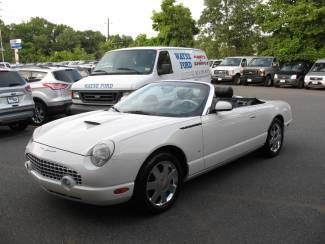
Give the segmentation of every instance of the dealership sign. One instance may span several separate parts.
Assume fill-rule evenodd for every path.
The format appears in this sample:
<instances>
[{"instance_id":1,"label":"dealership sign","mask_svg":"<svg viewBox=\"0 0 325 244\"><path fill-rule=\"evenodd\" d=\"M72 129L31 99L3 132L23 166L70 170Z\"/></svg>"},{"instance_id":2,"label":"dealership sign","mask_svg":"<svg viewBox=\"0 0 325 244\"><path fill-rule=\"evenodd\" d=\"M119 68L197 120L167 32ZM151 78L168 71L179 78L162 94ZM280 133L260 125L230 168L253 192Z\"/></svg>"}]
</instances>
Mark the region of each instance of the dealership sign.
<instances>
[{"instance_id":1,"label":"dealership sign","mask_svg":"<svg viewBox=\"0 0 325 244\"><path fill-rule=\"evenodd\" d=\"M22 40L20 39L14 39L10 40L10 43L11 49L21 49L22 47Z\"/></svg>"}]
</instances>

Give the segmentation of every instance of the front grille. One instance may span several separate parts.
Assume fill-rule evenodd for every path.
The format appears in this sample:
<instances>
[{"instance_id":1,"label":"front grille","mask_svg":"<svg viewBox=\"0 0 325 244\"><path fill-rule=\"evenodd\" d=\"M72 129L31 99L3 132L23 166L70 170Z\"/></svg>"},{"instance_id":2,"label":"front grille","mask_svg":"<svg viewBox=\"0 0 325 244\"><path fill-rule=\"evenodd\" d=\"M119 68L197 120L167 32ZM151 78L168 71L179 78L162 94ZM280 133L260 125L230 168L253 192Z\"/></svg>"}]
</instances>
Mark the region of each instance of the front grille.
<instances>
[{"instance_id":1,"label":"front grille","mask_svg":"<svg viewBox=\"0 0 325 244\"><path fill-rule=\"evenodd\" d=\"M75 180L76 184L82 184L82 182L81 175L77 172L76 171L61 165L43 160L38 158L30 153L26 153L26 158L30 161L32 166L32 170L34 170L41 174L43 176L51 179L60 181L63 177L64 176L68 175L72 177Z\"/></svg>"},{"instance_id":2,"label":"front grille","mask_svg":"<svg viewBox=\"0 0 325 244\"><path fill-rule=\"evenodd\" d=\"M214 73L216 75L226 75L229 73L225 70L215 70Z\"/></svg>"},{"instance_id":3,"label":"front grille","mask_svg":"<svg viewBox=\"0 0 325 244\"><path fill-rule=\"evenodd\" d=\"M122 92L109 92L105 93L91 92L86 92L84 93L80 93L82 101L88 103L92 103L109 104L113 104L117 103L122 96Z\"/></svg>"},{"instance_id":4,"label":"front grille","mask_svg":"<svg viewBox=\"0 0 325 244\"><path fill-rule=\"evenodd\" d=\"M290 79L291 76L287 75L280 75L279 73L278 78L281 79Z\"/></svg>"},{"instance_id":5,"label":"front grille","mask_svg":"<svg viewBox=\"0 0 325 244\"><path fill-rule=\"evenodd\" d=\"M310 81L311 80L321 81L322 79L322 77L310 77Z\"/></svg>"},{"instance_id":6,"label":"front grille","mask_svg":"<svg viewBox=\"0 0 325 244\"><path fill-rule=\"evenodd\" d=\"M243 70L243 74L247 76L252 76L257 75L257 72L259 71L255 70Z\"/></svg>"}]
</instances>

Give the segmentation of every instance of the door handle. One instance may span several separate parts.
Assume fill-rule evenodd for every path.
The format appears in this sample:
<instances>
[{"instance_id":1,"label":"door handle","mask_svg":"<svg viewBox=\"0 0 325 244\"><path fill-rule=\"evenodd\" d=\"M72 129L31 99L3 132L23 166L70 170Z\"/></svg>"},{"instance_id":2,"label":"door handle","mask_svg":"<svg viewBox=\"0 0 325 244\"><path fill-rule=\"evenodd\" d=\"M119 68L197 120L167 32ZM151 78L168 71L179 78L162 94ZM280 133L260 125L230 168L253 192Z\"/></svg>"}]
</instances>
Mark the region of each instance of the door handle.
<instances>
[{"instance_id":1,"label":"door handle","mask_svg":"<svg viewBox=\"0 0 325 244\"><path fill-rule=\"evenodd\" d=\"M252 114L248 116L250 117L248 118L252 119L256 118L256 115L254 114Z\"/></svg>"}]
</instances>

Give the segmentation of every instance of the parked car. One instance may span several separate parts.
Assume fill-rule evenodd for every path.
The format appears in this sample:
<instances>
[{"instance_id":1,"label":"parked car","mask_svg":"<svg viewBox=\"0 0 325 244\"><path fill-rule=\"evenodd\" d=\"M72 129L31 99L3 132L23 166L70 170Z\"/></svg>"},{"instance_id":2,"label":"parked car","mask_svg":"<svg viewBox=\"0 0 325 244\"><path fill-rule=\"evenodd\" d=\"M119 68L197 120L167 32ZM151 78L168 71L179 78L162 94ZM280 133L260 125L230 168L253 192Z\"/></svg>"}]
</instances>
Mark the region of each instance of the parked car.
<instances>
[{"instance_id":1,"label":"parked car","mask_svg":"<svg viewBox=\"0 0 325 244\"><path fill-rule=\"evenodd\" d=\"M213 69L212 70L212 81L213 83L224 82L235 82L235 84L239 85L241 84L241 80L240 78L242 69L248 65L246 64L252 60L252 57L226 57L219 65Z\"/></svg>"},{"instance_id":2,"label":"parked car","mask_svg":"<svg viewBox=\"0 0 325 244\"><path fill-rule=\"evenodd\" d=\"M35 111L32 120L35 125L40 125L46 122L52 114L64 113L68 114L70 113L71 97L71 93L70 89L72 84L82 78L77 70L69 68L22 68L18 70L21 75L25 78L30 85L32 89L33 98L35 102Z\"/></svg>"},{"instance_id":3,"label":"parked car","mask_svg":"<svg viewBox=\"0 0 325 244\"><path fill-rule=\"evenodd\" d=\"M68 199L92 204L105 205L114 204L127 201L133 197L142 208L156 213L168 209L176 200L183 182L262 147L266 156L271 157L278 155L283 144L285 130L292 120L291 107L284 101L265 101L254 98L233 97L232 87L218 88L206 82L190 81L162 81L149 84L132 93L109 110L102 110L68 117L54 121L37 128L27 146L25 167L33 178L49 193Z\"/></svg>"},{"instance_id":4,"label":"parked car","mask_svg":"<svg viewBox=\"0 0 325 244\"><path fill-rule=\"evenodd\" d=\"M242 72L241 81L244 85L256 83L261 83L265 85L266 86L272 86L273 82L274 74L278 72L279 68L279 63L275 57L255 57L248 63L247 67L244 68Z\"/></svg>"},{"instance_id":5,"label":"parked car","mask_svg":"<svg viewBox=\"0 0 325 244\"><path fill-rule=\"evenodd\" d=\"M210 74L207 57L204 51L197 49L176 47L139 47L135 48L128 48L110 51L106 53L96 66L90 76L84 78L72 85L72 99L73 103L71 109L73 113L77 113L100 109L116 104L122 97L127 95L141 87L149 83L159 80L166 80L170 79L179 80L198 80L207 82L211 82Z\"/></svg>"},{"instance_id":6,"label":"parked car","mask_svg":"<svg viewBox=\"0 0 325 244\"><path fill-rule=\"evenodd\" d=\"M274 86L279 87L292 87L303 88L304 86L304 78L310 69L312 65L312 63L307 61L295 61L297 62L286 63L282 65L279 71L275 73L274 78Z\"/></svg>"},{"instance_id":7,"label":"parked car","mask_svg":"<svg viewBox=\"0 0 325 244\"><path fill-rule=\"evenodd\" d=\"M16 131L24 130L28 125L29 120L32 118L34 109L34 104L32 96L31 88L21 76L16 71L7 69L0 69L0 125L7 125L13 130L18 130Z\"/></svg>"},{"instance_id":8,"label":"parked car","mask_svg":"<svg viewBox=\"0 0 325 244\"><path fill-rule=\"evenodd\" d=\"M305 79L305 87L308 88L325 88L325 59L320 59L316 61L308 73L306 74Z\"/></svg>"},{"instance_id":9,"label":"parked car","mask_svg":"<svg viewBox=\"0 0 325 244\"><path fill-rule=\"evenodd\" d=\"M0 70L1 68L4 69L8 68L8 69L12 68L10 64L11 63L5 62L0 62Z\"/></svg>"}]
</instances>

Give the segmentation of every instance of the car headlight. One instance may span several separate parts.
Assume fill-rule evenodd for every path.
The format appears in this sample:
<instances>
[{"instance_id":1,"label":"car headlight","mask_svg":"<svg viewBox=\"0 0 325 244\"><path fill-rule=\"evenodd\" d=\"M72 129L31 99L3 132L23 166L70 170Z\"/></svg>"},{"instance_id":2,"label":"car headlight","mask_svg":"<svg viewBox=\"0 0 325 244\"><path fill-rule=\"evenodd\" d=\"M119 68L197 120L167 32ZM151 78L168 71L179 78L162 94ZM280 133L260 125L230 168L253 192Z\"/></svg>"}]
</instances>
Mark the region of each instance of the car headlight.
<instances>
[{"instance_id":1,"label":"car headlight","mask_svg":"<svg viewBox=\"0 0 325 244\"><path fill-rule=\"evenodd\" d=\"M72 99L80 99L80 93L76 91L72 91Z\"/></svg>"},{"instance_id":2,"label":"car headlight","mask_svg":"<svg viewBox=\"0 0 325 244\"><path fill-rule=\"evenodd\" d=\"M107 163L112 156L113 155L115 146L113 142L110 141L105 143L100 143L96 144L93 148L90 149L89 153L90 159L93 164L98 167L100 167Z\"/></svg>"},{"instance_id":3,"label":"car headlight","mask_svg":"<svg viewBox=\"0 0 325 244\"><path fill-rule=\"evenodd\" d=\"M297 77L297 75L291 75L290 79L296 79Z\"/></svg>"},{"instance_id":4,"label":"car headlight","mask_svg":"<svg viewBox=\"0 0 325 244\"><path fill-rule=\"evenodd\" d=\"M278 78L278 74L275 74L274 77L276 80Z\"/></svg>"}]
</instances>

